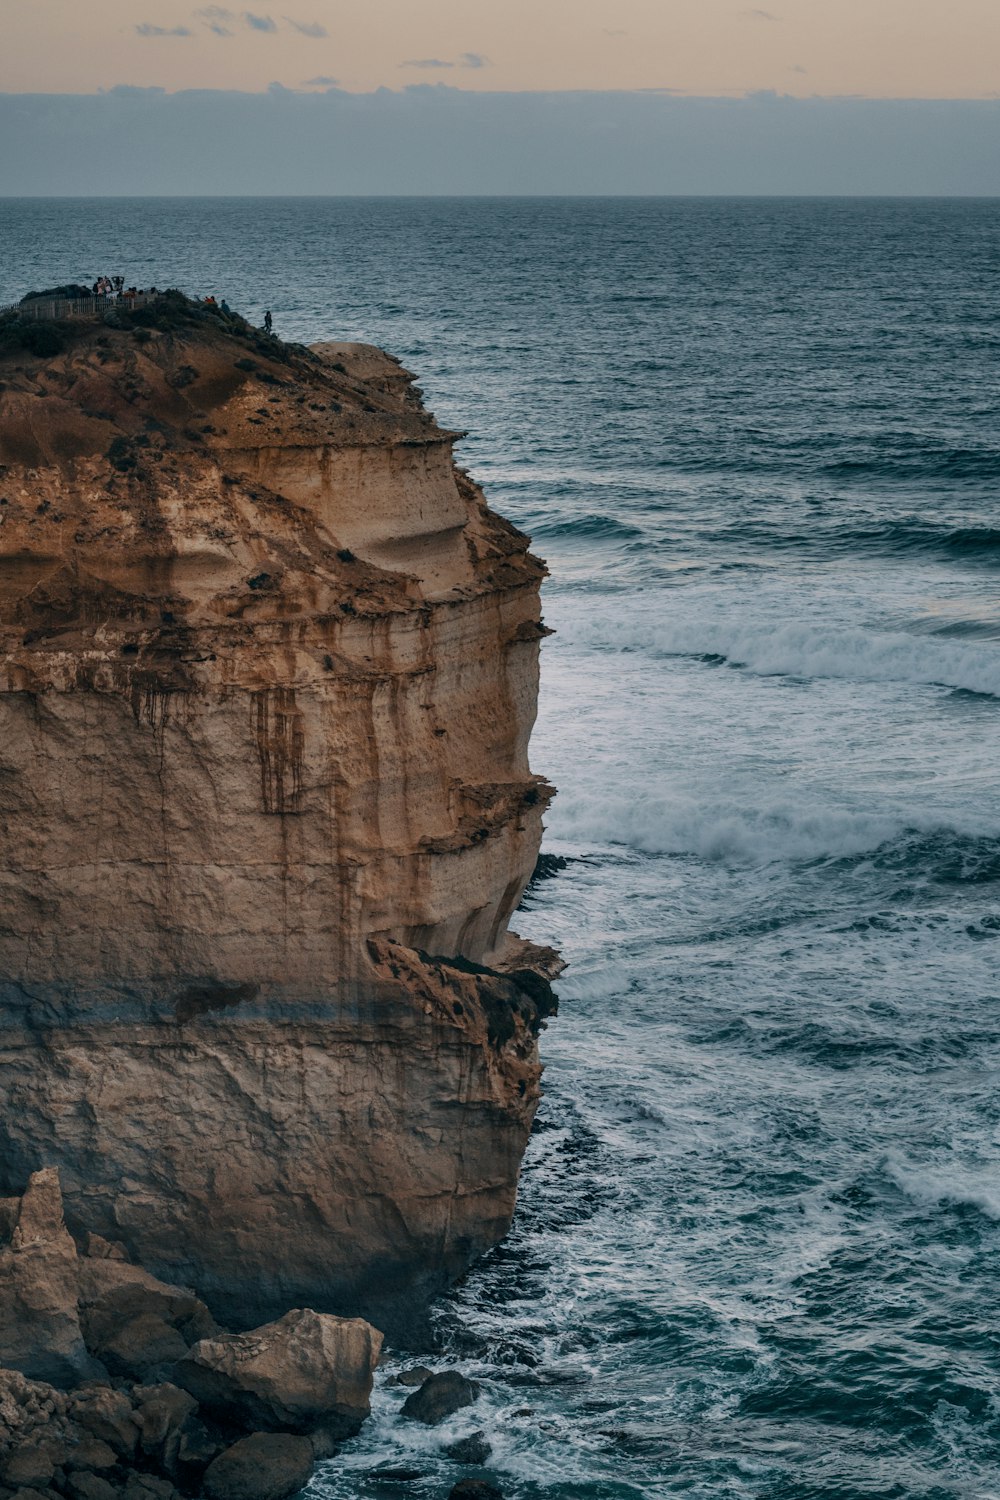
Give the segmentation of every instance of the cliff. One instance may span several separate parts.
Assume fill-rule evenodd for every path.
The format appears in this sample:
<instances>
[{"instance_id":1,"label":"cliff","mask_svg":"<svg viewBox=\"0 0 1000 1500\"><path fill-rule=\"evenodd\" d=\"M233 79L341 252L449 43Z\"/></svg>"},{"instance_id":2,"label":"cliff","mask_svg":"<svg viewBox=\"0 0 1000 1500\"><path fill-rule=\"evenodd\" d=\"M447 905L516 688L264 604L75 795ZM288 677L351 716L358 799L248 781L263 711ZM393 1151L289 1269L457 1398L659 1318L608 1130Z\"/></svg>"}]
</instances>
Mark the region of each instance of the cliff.
<instances>
[{"instance_id":1,"label":"cliff","mask_svg":"<svg viewBox=\"0 0 1000 1500\"><path fill-rule=\"evenodd\" d=\"M298 1305L368 1317L390 1330L506 1232L539 1089L538 1030L549 1008L554 955L521 945L507 930L536 857L549 788L528 770L527 745L536 706L541 564L451 460L455 434L436 426L402 367L379 350L358 345L287 346L171 293L154 307L38 337L0 326L0 1087L0 1194L21 1193L31 1171L59 1167L68 1219L125 1245L153 1274L194 1287L222 1320L244 1328Z\"/></svg>"}]
</instances>

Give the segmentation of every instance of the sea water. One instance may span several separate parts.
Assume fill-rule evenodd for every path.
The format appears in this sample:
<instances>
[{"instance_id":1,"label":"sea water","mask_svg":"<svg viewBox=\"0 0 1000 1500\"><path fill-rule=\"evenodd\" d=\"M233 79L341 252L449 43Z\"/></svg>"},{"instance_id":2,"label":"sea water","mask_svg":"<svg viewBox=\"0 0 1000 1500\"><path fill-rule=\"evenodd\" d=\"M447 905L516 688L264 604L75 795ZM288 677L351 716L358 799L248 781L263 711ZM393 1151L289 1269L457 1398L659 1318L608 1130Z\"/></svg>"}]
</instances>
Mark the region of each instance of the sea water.
<instances>
[{"instance_id":1,"label":"sea water","mask_svg":"<svg viewBox=\"0 0 1000 1500\"><path fill-rule=\"evenodd\" d=\"M492 1478L510 1500L690 1496L713 1500L1000 1497L1000 203L969 201L557 200L15 201L0 202L0 303L35 287L108 274L215 295L292 339L355 338L384 344L416 372L441 422L470 431L459 456L549 560L543 686L532 764L561 788L547 828L548 875L528 892L517 928L564 951L561 1013L542 1037L547 1092L528 1154L513 1234L437 1307L438 1364L457 1365L483 1384L480 1406L431 1432L397 1418L404 1391L378 1388L372 1421L313 1482L315 1497L442 1496L463 1474ZM485 1429L493 1454L482 1470L447 1460L442 1442ZM380 1466L419 1472L408 1484L372 1479Z\"/></svg>"}]
</instances>

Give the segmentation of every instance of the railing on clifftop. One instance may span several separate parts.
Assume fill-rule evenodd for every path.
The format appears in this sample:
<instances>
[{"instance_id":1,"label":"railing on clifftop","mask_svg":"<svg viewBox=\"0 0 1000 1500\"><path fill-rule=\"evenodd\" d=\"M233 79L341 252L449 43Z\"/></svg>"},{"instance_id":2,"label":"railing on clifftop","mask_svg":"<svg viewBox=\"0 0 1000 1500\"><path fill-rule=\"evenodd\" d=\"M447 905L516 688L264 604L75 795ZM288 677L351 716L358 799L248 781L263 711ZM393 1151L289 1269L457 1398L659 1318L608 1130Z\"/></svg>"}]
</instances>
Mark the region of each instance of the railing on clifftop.
<instances>
[{"instance_id":1,"label":"railing on clifftop","mask_svg":"<svg viewBox=\"0 0 1000 1500\"><path fill-rule=\"evenodd\" d=\"M127 311L156 301L161 294L157 292L138 292L132 295L118 294L77 299L59 298L33 298L22 302L0 305L0 316L15 314L22 318L43 321L56 321L75 318L99 317L111 310Z\"/></svg>"}]
</instances>

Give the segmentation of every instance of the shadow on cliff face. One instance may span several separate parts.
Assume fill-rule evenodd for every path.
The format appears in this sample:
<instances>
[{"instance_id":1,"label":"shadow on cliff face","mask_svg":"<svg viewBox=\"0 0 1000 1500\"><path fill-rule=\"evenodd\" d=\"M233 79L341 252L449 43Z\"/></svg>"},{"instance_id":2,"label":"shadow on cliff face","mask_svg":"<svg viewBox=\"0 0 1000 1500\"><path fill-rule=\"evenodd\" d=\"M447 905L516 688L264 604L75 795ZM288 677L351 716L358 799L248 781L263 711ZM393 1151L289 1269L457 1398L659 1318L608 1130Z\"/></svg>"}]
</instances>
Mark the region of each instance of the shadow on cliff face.
<instances>
[{"instance_id":1,"label":"shadow on cliff face","mask_svg":"<svg viewBox=\"0 0 1000 1500\"><path fill-rule=\"evenodd\" d=\"M200 986L193 986L184 991L178 998L175 1005L175 1014L178 1022L183 1023L200 1016L234 1007L256 998L260 989L259 985L249 983L228 985L219 983L207 983Z\"/></svg>"}]
</instances>

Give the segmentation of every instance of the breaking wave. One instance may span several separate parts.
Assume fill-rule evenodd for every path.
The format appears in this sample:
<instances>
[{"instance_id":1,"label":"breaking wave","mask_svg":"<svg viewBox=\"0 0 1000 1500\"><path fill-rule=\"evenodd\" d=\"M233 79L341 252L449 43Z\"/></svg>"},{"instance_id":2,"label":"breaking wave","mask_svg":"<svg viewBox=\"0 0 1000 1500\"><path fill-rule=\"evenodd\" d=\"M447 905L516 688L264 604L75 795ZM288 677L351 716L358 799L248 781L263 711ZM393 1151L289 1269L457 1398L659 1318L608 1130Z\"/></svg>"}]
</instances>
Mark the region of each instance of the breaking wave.
<instances>
[{"instance_id":1,"label":"breaking wave","mask_svg":"<svg viewBox=\"0 0 1000 1500\"><path fill-rule=\"evenodd\" d=\"M921 820L793 801L786 797L751 806L720 800L708 805L668 789L633 793L597 797L567 790L556 801L547 819L551 835L570 844L621 845L640 853L678 855L742 865L877 857L878 867L912 874L918 871L943 882L979 884L1000 878L1000 829L952 827L939 820Z\"/></svg>"},{"instance_id":2,"label":"breaking wave","mask_svg":"<svg viewBox=\"0 0 1000 1500\"><path fill-rule=\"evenodd\" d=\"M993 647L899 632L892 633L853 628L833 628L796 622L772 625L764 622L748 627L724 618L649 622L637 617L616 622L600 644L610 649L650 651L654 653L712 658L761 675L942 686L1000 698L1000 651Z\"/></svg>"},{"instance_id":3,"label":"breaking wave","mask_svg":"<svg viewBox=\"0 0 1000 1500\"><path fill-rule=\"evenodd\" d=\"M953 1164L946 1167L931 1165L914 1165L895 1155L890 1155L886 1162L887 1174L900 1190L919 1205L975 1208L992 1220L1000 1221L1000 1190L994 1170L978 1172Z\"/></svg>"}]
</instances>

